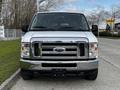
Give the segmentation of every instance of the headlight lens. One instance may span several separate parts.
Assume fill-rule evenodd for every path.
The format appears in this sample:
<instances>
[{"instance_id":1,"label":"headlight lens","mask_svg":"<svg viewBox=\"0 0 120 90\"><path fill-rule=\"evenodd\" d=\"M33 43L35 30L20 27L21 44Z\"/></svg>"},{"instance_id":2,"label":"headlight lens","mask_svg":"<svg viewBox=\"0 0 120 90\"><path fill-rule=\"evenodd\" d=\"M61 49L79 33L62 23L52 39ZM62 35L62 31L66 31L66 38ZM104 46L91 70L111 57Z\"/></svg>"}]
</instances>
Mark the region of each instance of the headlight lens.
<instances>
[{"instance_id":1,"label":"headlight lens","mask_svg":"<svg viewBox=\"0 0 120 90\"><path fill-rule=\"evenodd\" d=\"M92 58L98 58L98 43L90 43L89 48L89 57Z\"/></svg>"},{"instance_id":2,"label":"headlight lens","mask_svg":"<svg viewBox=\"0 0 120 90\"><path fill-rule=\"evenodd\" d=\"M29 58L30 54L30 44L28 43L22 43L21 48L21 57L24 58Z\"/></svg>"}]
</instances>

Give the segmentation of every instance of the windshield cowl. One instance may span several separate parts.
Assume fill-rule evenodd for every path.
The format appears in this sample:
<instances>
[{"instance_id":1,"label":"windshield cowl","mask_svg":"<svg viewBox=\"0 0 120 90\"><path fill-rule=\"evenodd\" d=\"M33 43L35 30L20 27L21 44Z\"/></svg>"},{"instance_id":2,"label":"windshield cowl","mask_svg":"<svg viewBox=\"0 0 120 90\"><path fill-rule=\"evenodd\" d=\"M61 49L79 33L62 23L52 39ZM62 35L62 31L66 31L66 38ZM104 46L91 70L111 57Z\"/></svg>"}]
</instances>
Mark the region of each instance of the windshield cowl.
<instances>
[{"instance_id":1,"label":"windshield cowl","mask_svg":"<svg viewBox=\"0 0 120 90\"><path fill-rule=\"evenodd\" d=\"M77 29L49 29L51 28L47 29L40 29L36 28L38 29L33 28L28 31L84 31L85 32L86 31L87 32L91 30L87 30Z\"/></svg>"}]
</instances>

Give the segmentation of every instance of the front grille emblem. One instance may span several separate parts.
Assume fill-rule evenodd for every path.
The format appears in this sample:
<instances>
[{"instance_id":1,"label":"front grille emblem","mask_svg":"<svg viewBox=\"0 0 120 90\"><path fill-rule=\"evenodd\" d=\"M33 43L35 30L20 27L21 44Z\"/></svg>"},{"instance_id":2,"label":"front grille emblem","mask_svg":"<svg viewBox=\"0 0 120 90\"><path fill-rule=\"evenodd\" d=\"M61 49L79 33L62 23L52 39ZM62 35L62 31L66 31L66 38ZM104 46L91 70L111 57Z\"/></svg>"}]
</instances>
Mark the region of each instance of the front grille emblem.
<instances>
[{"instance_id":1,"label":"front grille emblem","mask_svg":"<svg viewBox=\"0 0 120 90\"><path fill-rule=\"evenodd\" d=\"M53 51L58 52L60 53L65 51L65 48L61 47L60 47L53 48Z\"/></svg>"}]
</instances>

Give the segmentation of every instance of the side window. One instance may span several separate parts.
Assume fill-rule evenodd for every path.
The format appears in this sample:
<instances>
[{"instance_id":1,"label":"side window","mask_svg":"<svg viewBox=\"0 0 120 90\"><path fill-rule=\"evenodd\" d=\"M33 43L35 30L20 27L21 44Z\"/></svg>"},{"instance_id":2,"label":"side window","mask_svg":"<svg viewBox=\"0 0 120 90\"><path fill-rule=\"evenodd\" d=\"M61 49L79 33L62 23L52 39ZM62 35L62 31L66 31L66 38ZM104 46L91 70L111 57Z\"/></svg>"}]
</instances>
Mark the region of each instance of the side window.
<instances>
[{"instance_id":1,"label":"side window","mask_svg":"<svg viewBox=\"0 0 120 90\"><path fill-rule=\"evenodd\" d=\"M37 23L37 16L36 16L33 21L32 24L31 28L32 27L33 29L33 27L38 25L36 25Z\"/></svg>"},{"instance_id":2,"label":"side window","mask_svg":"<svg viewBox=\"0 0 120 90\"><path fill-rule=\"evenodd\" d=\"M84 16L82 16L81 19L81 23L80 24L81 28L83 28L87 30L90 29L87 27L89 27L86 20Z\"/></svg>"}]
</instances>

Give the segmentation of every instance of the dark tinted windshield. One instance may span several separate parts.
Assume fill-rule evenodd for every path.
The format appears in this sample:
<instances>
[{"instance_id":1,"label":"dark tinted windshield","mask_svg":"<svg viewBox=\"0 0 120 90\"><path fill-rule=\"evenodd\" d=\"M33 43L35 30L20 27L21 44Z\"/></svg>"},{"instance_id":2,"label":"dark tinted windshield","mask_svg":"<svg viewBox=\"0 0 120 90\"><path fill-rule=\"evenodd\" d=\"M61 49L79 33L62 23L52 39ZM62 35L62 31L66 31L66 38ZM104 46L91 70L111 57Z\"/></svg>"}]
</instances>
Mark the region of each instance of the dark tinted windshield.
<instances>
[{"instance_id":1,"label":"dark tinted windshield","mask_svg":"<svg viewBox=\"0 0 120 90\"><path fill-rule=\"evenodd\" d=\"M35 17L31 26L31 30L35 30L42 31L46 30L53 31L51 30L60 31L88 31L89 29L87 22L84 16L85 15L73 13L39 13L41 14L37 14Z\"/></svg>"}]
</instances>

